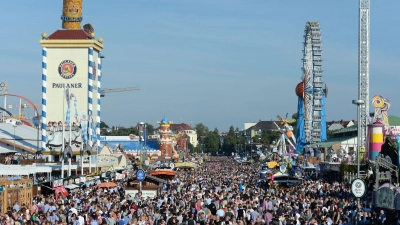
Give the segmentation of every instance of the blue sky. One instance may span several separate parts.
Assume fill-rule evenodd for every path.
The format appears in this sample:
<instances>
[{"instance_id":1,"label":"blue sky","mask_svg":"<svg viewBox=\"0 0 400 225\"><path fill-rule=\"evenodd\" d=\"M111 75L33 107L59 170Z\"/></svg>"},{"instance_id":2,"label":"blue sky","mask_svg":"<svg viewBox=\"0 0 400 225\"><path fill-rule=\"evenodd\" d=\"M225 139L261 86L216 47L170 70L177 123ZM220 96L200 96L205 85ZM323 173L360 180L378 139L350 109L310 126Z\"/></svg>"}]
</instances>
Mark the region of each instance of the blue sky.
<instances>
[{"instance_id":1,"label":"blue sky","mask_svg":"<svg viewBox=\"0 0 400 225\"><path fill-rule=\"evenodd\" d=\"M133 125L140 121L156 124L164 115L175 122L196 123L202 122L211 128L218 127L220 131L227 130L230 125L241 128L244 122L275 119L277 115L291 114L297 111L297 99L294 90L301 77L302 38L306 21L319 21L322 27L324 79L330 89L327 104L327 120L352 119L356 118L356 108L350 101L357 98L358 0L340 0L332 1L310 0L163 0L105 1L83 0L83 24L92 23L96 36L104 38L103 87L108 88L139 86L141 91L108 94L102 101L102 120L111 125ZM16 93L27 97L37 104L41 102L41 48L39 42L42 31L50 34L61 27L62 0L44 0L40 1L1 1L0 8L4 9L1 16L2 21L0 56L0 81L9 83L9 93ZM392 102L389 114L399 115L400 103L397 99L400 67L400 46L398 42L398 31L400 1L392 0L371 2L371 32L370 95L381 94ZM8 103L17 105L19 100L11 98Z\"/></svg>"}]
</instances>

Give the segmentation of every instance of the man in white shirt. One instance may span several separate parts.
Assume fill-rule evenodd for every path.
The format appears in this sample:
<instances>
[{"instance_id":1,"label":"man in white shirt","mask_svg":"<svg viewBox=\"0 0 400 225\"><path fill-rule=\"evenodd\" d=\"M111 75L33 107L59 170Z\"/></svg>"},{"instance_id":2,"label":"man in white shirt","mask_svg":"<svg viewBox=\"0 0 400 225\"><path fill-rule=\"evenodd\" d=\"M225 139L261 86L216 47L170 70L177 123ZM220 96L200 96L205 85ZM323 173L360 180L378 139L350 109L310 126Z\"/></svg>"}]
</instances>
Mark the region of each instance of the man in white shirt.
<instances>
[{"instance_id":1,"label":"man in white shirt","mask_svg":"<svg viewBox=\"0 0 400 225\"><path fill-rule=\"evenodd\" d=\"M78 218L79 224L81 225L85 224L84 219L84 217L80 214L79 213Z\"/></svg>"}]
</instances>

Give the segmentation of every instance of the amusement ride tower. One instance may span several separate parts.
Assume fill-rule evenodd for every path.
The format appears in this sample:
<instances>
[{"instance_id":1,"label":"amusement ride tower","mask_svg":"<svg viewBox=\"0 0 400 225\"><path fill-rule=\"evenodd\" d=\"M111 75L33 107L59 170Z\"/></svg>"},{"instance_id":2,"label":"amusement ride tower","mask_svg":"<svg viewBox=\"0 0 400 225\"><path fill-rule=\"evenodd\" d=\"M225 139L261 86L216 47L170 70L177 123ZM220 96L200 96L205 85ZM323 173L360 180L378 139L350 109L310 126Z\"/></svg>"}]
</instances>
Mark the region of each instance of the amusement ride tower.
<instances>
[{"instance_id":1,"label":"amusement ride tower","mask_svg":"<svg viewBox=\"0 0 400 225\"><path fill-rule=\"evenodd\" d=\"M322 68L322 55L320 26L318 22L307 22L305 27L304 36L303 63L302 72L303 70L302 80L296 87L296 94L298 97L298 115L297 126L296 151L302 153L306 150L307 151L318 143L322 141L326 140L326 125L325 102L328 90L322 78L323 71Z\"/></svg>"}]
</instances>

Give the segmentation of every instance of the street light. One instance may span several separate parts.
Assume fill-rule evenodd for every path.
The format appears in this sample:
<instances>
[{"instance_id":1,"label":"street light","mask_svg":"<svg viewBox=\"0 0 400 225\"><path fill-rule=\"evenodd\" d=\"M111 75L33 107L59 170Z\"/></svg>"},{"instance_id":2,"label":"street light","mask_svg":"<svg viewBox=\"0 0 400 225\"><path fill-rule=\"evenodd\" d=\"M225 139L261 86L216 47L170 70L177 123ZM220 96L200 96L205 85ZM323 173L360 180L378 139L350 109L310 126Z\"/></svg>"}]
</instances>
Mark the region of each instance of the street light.
<instances>
[{"instance_id":1,"label":"street light","mask_svg":"<svg viewBox=\"0 0 400 225\"><path fill-rule=\"evenodd\" d=\"M352 103L353 104L357 105L357 118L358 122L357 135L357 151L356 149L357 155L357 178L360 178L360 149L363 144L362 142L361 144L361 135L360 137L362 126L361 127L362 123L361 118L362 117L361 112L361 108L365 103L365 101L363 100L353 100ZM360 198L357 198L357 224L359 224L359 220L360 216L359 217L360 205Z\"/></svg>"},{"instance_id":2,"label":"street light","mask_svg":"<svg viewBox=\"0 0 400 225\"><path fill-rule=\"evenodd\" d=\"M140 147L139 145L140 150L139 157L139 167L141 170L142 166L142 149L143 149L142 145L143 141L142 143L142 138L145 135L144 132L145 123L144 122L140 122L139 125L141 126L139 132L140 134L139 135ZM142 135L143 133L143 136ZM143 139L144 141L144 138Z\"/></svg>"},{"instance_id":3,"label":"street light","mask_svg":"<svg viewBox=\"0 0 400 225\"><path fill-rule=\"evenodd\" d=\"M16 123L17 122L13 123L14 133L14 153L15 151L15 139L16 141L15 134L15 128L17 127Z\"/></svg>"},{"instance_id":4,"label":"street light","mask_svg":"<svg viewBox=\"0 0 400 225\"><path fill-rule=\"evenodd\" d=\"M204 154L204 145L203 140L204 136L201 136L201 142L202 150L201 148L202 154ZM198 153L199 155L199 152Z\"/></svg>"}]
</instances>

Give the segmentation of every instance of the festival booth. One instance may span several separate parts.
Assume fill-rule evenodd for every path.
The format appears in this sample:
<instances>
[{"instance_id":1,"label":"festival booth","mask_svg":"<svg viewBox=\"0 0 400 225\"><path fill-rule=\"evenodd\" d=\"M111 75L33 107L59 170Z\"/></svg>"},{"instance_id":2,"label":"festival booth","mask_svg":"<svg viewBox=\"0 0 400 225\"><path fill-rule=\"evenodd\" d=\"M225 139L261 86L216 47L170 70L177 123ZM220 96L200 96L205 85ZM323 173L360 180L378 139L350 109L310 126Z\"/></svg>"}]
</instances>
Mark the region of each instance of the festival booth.
<instances>
[{"instance_id":1,"label":"festival booth","mask_svg":"<svg viewBox=\"0 0 400 225\"><path fill-rule=\"evenodd\" d=\"M104 146L101 150L98 155L98 167L101 168L101 171L106 171L110 168L112 168L115 170L123 170L128 164L128 157L125 153L121 152L115 152L115 153L110 150L108 146Z\"/></svg>"},{"instance_id":2,"label":"festival booth","mask_svg":"<svg viewBox=\"0 0 400 225\"><path fill-rule=\"evenodd\" d=\"M148 196L152 198L161 194L163 184L167 183L167 181L163 179L153 176L149 174L146 174L145 178L146 179L142 181L142 189L141 189L143 197L147 198ZM131 195L133 198L135 194L139 192L140 188L140 181L137 180L135 175L133 177L127 180L127 185L125 189L125 193Z\"/></svg>"},{"instance_id":3,"label":"festival booth","mask_svg":"<svg viewBox=\"0 0 400 225\"><path fill-rule=\"evenodd\" d=\"M7 212L7 207L11 206L11 208L16 201L19 205L26 204L27 208L29 208L32 206L33 192L33 179L27 179L26 176L20 176L4 177L4 176L0 178L0 212Z\"/></svg>"},{"instance_id":4,"label":"festival booth","mask_svg":"<svg viewBox=\"0 0 400 225\"><path fill-rule=\"evenodd\" d=\"M1 176L0 179L0 211L5 212L9 206L13 206L16 201L20 205L25 204L29 209L32 205L33 196L39 187L34 187L34 179L36 179L36 173L44 173L51 174L51 168L33 166L33 165L28 166L14 165L0 165ZM33 175L33 179L29 179L30 175Z\"/></svg>"}]
</instances>

